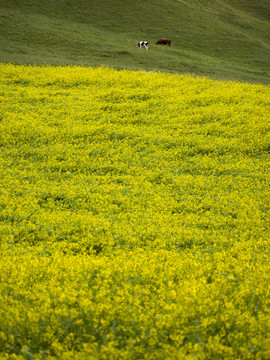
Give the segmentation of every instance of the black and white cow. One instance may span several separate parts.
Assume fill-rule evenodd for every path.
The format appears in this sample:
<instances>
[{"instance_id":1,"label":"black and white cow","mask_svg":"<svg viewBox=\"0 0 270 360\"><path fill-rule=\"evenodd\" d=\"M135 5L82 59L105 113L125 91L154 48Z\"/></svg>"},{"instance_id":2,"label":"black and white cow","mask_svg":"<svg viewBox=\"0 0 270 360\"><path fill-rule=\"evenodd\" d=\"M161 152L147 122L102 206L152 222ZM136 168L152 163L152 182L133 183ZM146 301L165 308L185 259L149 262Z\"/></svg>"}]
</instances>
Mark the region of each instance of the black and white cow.
<instances>
[{"instance_id":1,"label":"black and white cow","mask_svg":"<svg viewBox=\"0 0 270 360\"><path fill-rule=\"evenodd\" d=\"M148 50L149 43L146 41L141 41L135 46L141 48L146 48L144 49Z\"/></svg>"}]
</instances>

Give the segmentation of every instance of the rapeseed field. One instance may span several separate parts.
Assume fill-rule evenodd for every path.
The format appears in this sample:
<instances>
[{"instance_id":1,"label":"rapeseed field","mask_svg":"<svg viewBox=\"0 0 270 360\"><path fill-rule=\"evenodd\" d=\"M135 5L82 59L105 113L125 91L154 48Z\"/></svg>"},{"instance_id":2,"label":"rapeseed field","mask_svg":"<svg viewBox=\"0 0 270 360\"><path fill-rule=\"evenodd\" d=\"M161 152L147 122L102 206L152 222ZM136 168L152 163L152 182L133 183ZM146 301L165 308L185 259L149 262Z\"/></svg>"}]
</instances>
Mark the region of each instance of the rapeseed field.
<instances>
[{"instance_id":1,"label":"rapeseed field","mask_svg":"<svg viewBox=\"0 0 270 360\"><path fill-rule=\"evenodd\" d=\"M269 87L233 82L215 82L206 78L155 73L120 71L104 68L62 67L30 67L1 64L0 161L0 359L64 359L161 359L270 359L270 342L269 179L270 126Z\"/></svg>"}]
</instances>

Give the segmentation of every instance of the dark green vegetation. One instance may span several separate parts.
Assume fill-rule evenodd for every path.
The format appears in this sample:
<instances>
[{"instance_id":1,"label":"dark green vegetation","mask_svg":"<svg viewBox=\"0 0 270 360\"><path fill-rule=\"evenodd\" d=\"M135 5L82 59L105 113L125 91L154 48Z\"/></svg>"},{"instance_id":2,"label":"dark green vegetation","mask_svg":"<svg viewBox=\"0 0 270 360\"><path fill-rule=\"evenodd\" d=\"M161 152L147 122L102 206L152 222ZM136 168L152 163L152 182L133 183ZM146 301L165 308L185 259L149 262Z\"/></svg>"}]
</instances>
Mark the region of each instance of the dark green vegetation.
<instances>
[{"instance_id":1,"label":"dark green vegetation","mask_svg":"<svg viewBox=\"0 0 270 360\"><path fill-rule=\"evenodd\" d=\"M0 11L0 61L18 64L37 64L64 65L69 64L89 66L103 65L117 68L140 69L206 76L216 79L228 79L255 82L269 83L270 75L270 44L269 40L270 28L270 0L264 0L161 0L133 1L107 0L1 0ZM161 37L169 37L173 39L173 48L155 46L155 41ZM146 40L150 42L149 52L134 47L139 40Z\"/></svg>"}]
</instances>

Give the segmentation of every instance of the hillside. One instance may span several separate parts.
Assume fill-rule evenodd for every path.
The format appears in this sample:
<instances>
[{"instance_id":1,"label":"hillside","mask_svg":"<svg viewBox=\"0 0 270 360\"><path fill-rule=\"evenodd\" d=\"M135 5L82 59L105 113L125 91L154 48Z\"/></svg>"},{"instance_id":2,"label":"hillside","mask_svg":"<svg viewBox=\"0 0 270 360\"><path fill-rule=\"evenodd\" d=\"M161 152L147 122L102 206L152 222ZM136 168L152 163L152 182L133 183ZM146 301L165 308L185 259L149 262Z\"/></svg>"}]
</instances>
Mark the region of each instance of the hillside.
<instances>
[{"instance_id":1,"label":"hillside","mask_svg":"<svg viewBox=\"0 0 270 360\"><path fill-rule=\"evenodd\" d=\"M253 82L269 83L270 75L270 44L269 40L270 26L270 4L268 0L253 1L249 0L210 0L206 1L192 0L137 1L129 0L125 1L115 0L110 1L64 0L27 0L22 2L18 0L2 0L0 7L0 61L18 64L35 64L99 66L103 65L117 68L138 69L208 76L215 79L229 79ZM169 37L173 39L173 48L155 46L155 41L161 37ZM148 52L138 49L134 46L141 40L150 41L150 48Z\"/></svg>"}]
</instances>

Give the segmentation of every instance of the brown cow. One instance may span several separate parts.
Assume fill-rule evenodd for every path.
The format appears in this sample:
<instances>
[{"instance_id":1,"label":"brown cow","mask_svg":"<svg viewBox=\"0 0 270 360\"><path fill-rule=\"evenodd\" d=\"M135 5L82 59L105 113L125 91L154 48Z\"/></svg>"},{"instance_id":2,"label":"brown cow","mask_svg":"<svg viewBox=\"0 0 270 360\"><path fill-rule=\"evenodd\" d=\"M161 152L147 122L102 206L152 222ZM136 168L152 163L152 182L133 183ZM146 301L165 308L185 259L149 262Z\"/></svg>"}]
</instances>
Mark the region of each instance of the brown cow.
<instances>
[{"instance_id":1,"label":"brown cow","mask_svg":"<svg viewBox=\"0 0 270 360\"><path fill-rule=\"evenodd\" d=\"M169 47L172 47L172 39L164 38L159 39L156 43L158 45L169 45Z\"/></svg>"}]
</instances>

